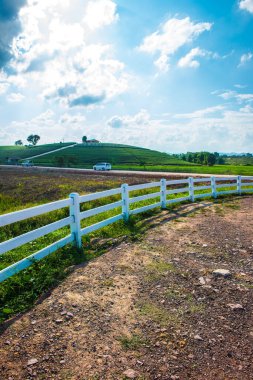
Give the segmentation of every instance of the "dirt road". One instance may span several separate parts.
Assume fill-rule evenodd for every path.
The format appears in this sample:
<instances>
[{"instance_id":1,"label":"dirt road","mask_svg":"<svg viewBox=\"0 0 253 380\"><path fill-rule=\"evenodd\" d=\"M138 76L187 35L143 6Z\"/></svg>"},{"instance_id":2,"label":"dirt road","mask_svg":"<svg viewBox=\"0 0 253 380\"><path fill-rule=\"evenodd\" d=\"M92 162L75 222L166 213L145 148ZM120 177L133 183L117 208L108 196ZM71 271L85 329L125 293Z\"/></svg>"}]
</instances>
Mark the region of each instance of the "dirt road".
<instances>
[{"instance_id":1,"label":"dirt road","mask_svg":"<svg viewBox=\"0 0 253 380\"><path fill-rule=\"evenodd\" d=\"M223 380L249 380L253 378L253 275L252 268L253 246L253 197L243 197L214 203L205 202L182 206L177 209L160 213L147 220L151 229L136 243L126 241L112 248L102 256L75 269L72 274L41 303L9 325L2 333L0 347L0 380L37 379L69 379L73 380L120 379ZM216 269L227 269L227 274L213 274Z\"/></svg>"},{"instance_id":2,"label":"dirt road","mask_svg":"<svg viewBox=\"0 0 253 380\"><path fill-rule=\"evenodd\" d=\"M120 176L118 175L131 176L148 177L163 178L186 177L204 177L209 178L212 174L190 173L165 172L145 171L123 170L99 171L95 171L92 169L65 168L57 167L50 167L34 166L28 169L34 171L55 171L72 173L85 174L98 174L112 176ZM3 168L25 170L22 166L0 165ZM235 175L222 175L216 174L213 176L224 178L224 177L229 178L235 178Z\"/></svg>"}]
</instances>

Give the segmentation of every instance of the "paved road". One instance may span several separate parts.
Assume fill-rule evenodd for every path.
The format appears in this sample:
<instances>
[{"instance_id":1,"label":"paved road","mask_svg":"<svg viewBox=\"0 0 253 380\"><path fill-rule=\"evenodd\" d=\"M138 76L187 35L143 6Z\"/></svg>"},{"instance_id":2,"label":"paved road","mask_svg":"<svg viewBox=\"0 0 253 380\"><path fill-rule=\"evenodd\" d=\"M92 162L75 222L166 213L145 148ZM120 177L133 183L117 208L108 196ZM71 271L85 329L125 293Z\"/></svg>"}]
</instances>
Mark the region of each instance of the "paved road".
<instances>
[{"instance_id":1,"label":"paved road","mask_svg":"<svg viewBox=\"0 0 253 380\"><path fill-rule=\"evenodd\" d=\"M49 171L63 171L71 173L98 174L112 176L116 176L120 175L131 176L136 175L146 177L157 177L161 178L166 177L166 178L171 177L209 177L213 174L188 173L190 172L179 173L169 172L142 171L120 170L112 170L107 172L103 171L95 171L92 169L83 169L71 168L49 167L35 166L33 167L25 168L21 166L0 165L0 167L5 168L10 168L22 170L26 170ZM233 178L237 176L233 175L221 175L215 174L215 177L222 177Z\"/></svg>"}]
</instances>

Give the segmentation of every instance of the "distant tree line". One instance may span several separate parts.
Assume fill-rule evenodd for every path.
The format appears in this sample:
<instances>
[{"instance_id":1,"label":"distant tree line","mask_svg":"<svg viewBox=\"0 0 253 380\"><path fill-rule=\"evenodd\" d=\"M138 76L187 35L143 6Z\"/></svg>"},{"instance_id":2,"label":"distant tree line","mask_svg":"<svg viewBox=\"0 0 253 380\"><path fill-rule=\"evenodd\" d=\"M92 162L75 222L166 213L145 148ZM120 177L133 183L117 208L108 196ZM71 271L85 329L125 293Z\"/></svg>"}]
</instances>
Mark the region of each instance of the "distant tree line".
<instances>
[{"instance_id":1,"label":"distant tree line","mask_svg":"<svg viewBox=\"0 0 253 380\"><path fill-rule=\"evenodd\" d=\"M225 162L224 158L221 156L216 152L212 153L203 151L205 152L188 152L185 154L180 154L180 158L184 160L192 163L196 163L201 165L212 166L216 164L224 164Z\"/></svg>"},{"instance_id":2,"label":"distant tree line","mask_svg":"<svg viewBox=\"0 0 253 380\"><path fill-rule=\"evenodd\" d=\"M231 157L235 158L242 157L252 158L253 156L253 154L251 153L240 153L238 154L223 154L222 156L225 158Z\"/></svg>"}]
</instances>

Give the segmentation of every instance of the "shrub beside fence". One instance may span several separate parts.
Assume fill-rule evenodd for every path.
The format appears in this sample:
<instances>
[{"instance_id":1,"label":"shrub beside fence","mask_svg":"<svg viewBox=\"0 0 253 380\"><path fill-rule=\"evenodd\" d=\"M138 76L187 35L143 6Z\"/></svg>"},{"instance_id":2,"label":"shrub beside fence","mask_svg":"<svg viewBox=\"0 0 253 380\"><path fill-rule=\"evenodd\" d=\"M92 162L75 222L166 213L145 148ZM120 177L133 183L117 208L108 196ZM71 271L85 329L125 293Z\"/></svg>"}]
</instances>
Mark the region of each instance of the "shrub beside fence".
<instances>
[{"instance_id":1,"label":"shrub beside fence","mask_svg":"<svg viewBox=\"0 0 253 380\"><path fill-rule=\"evenodd\" d=\"M165 178L158 182L153 182L144 184L134 185L123 184L120 188L84 195L80 195L76 193L71 193L68 199L61 200L11 213L0 216L0 227L4 226L53 211L68 207L69 209L69 216L1 243L0 244L0 255L12 250L66 226L70 226L70 234L48 246L17 262L0 271L0 282L10 277L33 264L36 261L40 260L55 251L70 243L74 244L76 247L81 248L82 244L82 236L86 235L115 222L119 220L123 220L127 222L130 216L159 207L166 209L167 205L187 201L193 202L197 199L201 198L210 197L216 198L221 195L234 194L240 195L247 192L253 192L253 176L249 177L228 177L192 178L167 181ZM81 228L81 221L95 215L121 207L121 213L86 227ZM80 210L80 205L84 203L104 198L110 197L115 195L119 195L121 200L83 211ZM131 193L156 188L156 192L131 197ZM138 207L138 202L149 201L154 199L154 203ZM183 195L179 197L175 197L176 194ZM176 187L181 184L183 187Z\"/></svg>"}]
</instances>

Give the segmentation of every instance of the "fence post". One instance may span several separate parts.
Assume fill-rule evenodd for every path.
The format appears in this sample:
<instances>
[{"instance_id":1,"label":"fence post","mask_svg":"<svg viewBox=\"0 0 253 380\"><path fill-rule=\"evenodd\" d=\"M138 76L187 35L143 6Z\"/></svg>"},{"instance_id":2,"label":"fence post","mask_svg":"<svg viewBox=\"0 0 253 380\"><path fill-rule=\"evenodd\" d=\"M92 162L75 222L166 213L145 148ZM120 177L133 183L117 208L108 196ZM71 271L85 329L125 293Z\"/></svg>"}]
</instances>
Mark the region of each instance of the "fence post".
<instances>
[{"instance_id":1,"label":"fence post","mask_svg":"<svg viewBox=\"0 0 253 380\"><path fill-rule=\"evenodd\" d=\"M166 209L166 189L167 191L166 183L166 179L161 179L160 184L160 197L161 205L161 209Z\"/></svg>"},{"instance_id":2,"label":"fence post","mask_svg":"<svg viewBox=\"0 0 253 380\"><path fill-rule=\"evenodd\" d=\"M122 192L122 203L123 201L122 208L122 212L124 221L128 221L129 217L129 193L128 184L122 184L121 188Z\"/></svg>"},{"instance_id":3,"label":"fence post","mask_svg":"<svg viewBox=\"0 0 253 380\"><path fill-rule=\"evenodd\" d=\"M80 221L80 205L79 194L77 193L72 193L68 196L72 199L72 203L70 207L70 216L72 216L73 220L70 225L71 234L75 235L74 236L74 244L79 248L83 247L82 246L81 232Z\"/></svg>"},{"instance_id":4,"label":"fence post","mask_svg":"<svg viewBox=\"0 0 253 380\"><path fill-rule=\"evenodd\" d=\"M213 198L217 198L216 183L215 178L213 175L211 178L211 189Z\"/></svg>"},{"instance_id":5,"label":"fence post","mask_svg":"<svg viewBox=\"0 0 253 380\"><path fill-rule=\"evenodd\" d=\"M241 187L242 185L241 180L241 176L237 176L237 191L240 196L241 194Z\"/></svg>"},{"instance_id":6,"label":"fence post","mask_svg":"<svg viewBox=\"0 0 253 380\"><path fill-rule=\"evenodd\" d=\"M190 177L188 178L189 186L189 197L192 202L194 202L194 182L192 177Z\"/></svg>"}]
</instances>

